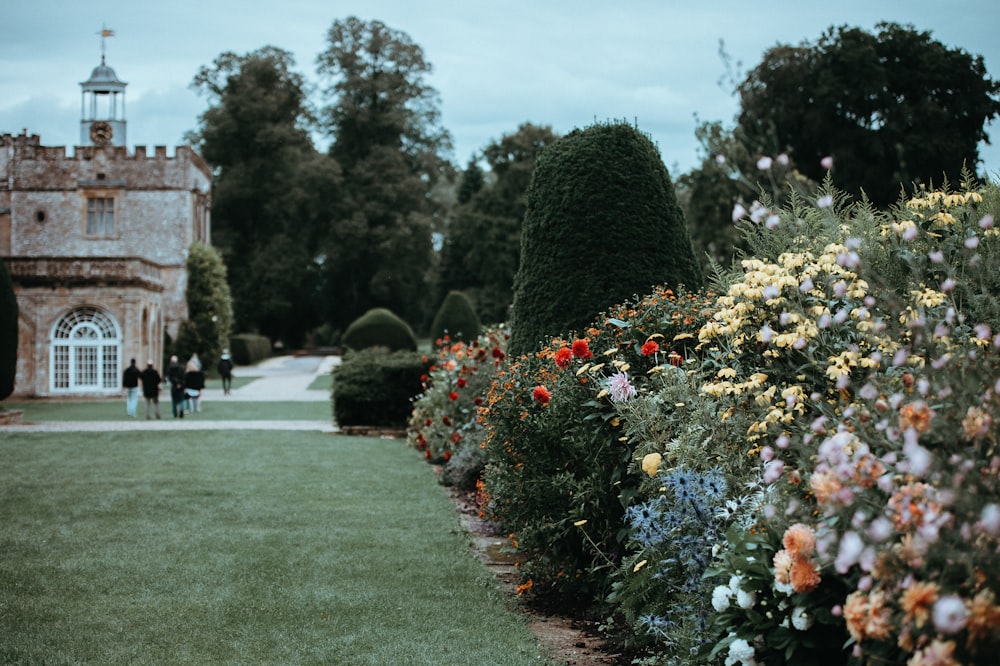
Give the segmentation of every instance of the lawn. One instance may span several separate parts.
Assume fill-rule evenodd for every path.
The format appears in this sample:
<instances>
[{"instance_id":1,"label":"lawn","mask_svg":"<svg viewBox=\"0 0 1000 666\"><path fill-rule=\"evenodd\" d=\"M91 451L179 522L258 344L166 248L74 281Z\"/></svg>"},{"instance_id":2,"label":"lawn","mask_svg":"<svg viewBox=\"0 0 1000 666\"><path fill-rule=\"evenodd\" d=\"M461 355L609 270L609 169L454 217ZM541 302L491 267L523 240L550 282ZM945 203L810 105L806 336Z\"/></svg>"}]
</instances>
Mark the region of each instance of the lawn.
<instances>
[{"instance_id":1,"label":"lawn","mask_svg":"<svg viewBox=\"0 0 1000 666\"><path fill-rule=\"evenodd\" d=\"M97 437L71 433L9 433L0 440L0 664L540 664L547 660L520 613L473 554L444 489L435 482L433 469L399 440L355 438L300 432L109 432Z\"/></svg>"},{"instance_id":2,"label":"lawn","mask_svg":"<svg viewBox=\"0 0 1000 666\"><path fill-rule=\"evenodd\" d=\"M202 400L200 413L186 414L185 419L222 420L256 420L271 421L294 420L315 420L333 422L331 401L317 401L253 402L235 401L228 397L220 400ZM62 401L43 400L27 402L3 403L4 409L19 409L24 411L23 420L28 423L52 421L110 421L127 420L124 397L110 400ZM160 403L160 410L163 418L172 418L170 398ZM138 408L139 418L145 417L145 402L140 400Z\"/></svg>"}]
</instances>

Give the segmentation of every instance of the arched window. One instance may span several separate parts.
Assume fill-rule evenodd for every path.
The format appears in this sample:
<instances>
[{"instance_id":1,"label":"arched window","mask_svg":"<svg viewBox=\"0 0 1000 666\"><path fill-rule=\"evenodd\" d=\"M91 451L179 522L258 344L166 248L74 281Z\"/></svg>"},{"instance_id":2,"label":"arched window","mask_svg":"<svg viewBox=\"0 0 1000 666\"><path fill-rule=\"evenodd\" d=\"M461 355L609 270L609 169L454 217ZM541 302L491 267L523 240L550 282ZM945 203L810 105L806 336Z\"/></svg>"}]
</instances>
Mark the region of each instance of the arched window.
<instances>
[{"instance_id":1,"label":"arched window","mask_svg":"<svg viewBox=\"0 0 1000 666\"><path fill-rule=\"evenodd\" d=\"M57 322L53 329L51 337L51 391L56 392L106 392L119 390L120 338L118 325L108 313L93 307L82 307L70 312Z\"/></svg>"}]
</instances>

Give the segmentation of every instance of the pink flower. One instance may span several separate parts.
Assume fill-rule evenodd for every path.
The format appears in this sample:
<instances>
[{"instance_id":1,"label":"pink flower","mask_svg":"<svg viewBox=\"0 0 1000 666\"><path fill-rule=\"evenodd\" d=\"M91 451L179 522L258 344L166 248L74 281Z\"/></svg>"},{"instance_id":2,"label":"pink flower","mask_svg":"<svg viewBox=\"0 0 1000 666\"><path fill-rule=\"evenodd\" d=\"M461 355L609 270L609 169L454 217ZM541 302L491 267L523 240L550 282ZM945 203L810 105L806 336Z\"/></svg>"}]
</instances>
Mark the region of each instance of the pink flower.
<instances>
[{"instance_id":1,"label":"pink flower","mask_svg":"<svg viewBox=\"0 0 1000 666\"><path fill-rule=\"evenodd\" d=\"M821 167L824 169L829 170L833 168L834 161L832 156L824 156L820 161Z\"/></svg>"}]
</instances>

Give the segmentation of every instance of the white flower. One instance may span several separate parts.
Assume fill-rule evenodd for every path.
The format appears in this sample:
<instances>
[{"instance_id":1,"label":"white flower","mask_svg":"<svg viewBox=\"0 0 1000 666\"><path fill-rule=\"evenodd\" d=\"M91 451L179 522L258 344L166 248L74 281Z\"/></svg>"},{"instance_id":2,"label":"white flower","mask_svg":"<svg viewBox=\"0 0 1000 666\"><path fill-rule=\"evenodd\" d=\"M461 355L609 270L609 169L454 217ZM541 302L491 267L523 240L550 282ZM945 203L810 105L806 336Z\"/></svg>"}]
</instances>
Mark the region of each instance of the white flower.
<instances>
[{"instance_id":1,"label":"white flower","mask_svg":"<svg viewBox=\"0 0 1000 666\"><path fill-rule=\"evenodd\" d=\"M834 162L832 156L826 156L821 159L820 163L822 168L826 170L832 169Z\"/></svg>"},{"instance_id":2,"label":"white flower","mask_svg":"<svg viewBox=\"0 0 1000 666\"><path fill-rule=\"evenodd\" d=\"M731 592L727 586L720 585L713 590L711 604L716 611L721 613L729 608Z\"/></svg>"},{"instance_id":3,"label":"white flower","mask_svg":"<svg viewBox=\"0 0 1000 666\"><path fill-rule=\"evenodd\" d=\"M857 562L864 548L864 543L858 534L852 531L847 531L841 538L837 557L835 561L835 567L838 573L844 574Z\"/></svg>"},{"instance_id":4,"label":"white flower","mask_svg":"<svg viewBox=\"0 0 1000 666\"><path fill-rule=\"evenodd\" d=\"M743 609L751 609L756 603L756 594L753 592L749 592L742 589L737 591L736 598L736 602L739 607Z\"/></svg>"},{"instance_id":5,"label":"white flower","mask_svg":"<svg viewBox=\"0 0 1000 666\"><path fill-rule=\"evenodd\" d=\"M745 639L737 638L730 643L728 654L725 662L726 666L734 666L738 664L745 666L757 665L754 656L754 649Z\"/></svg>"},{"instance_id":6,"label":"white flower","mask_svg":"<svg viewBox=\"0 0 1000 666\"><path fill-rule=\"evenodd\" d=\"M991 503L986 505L982 508L979 523L976 525L988 533L995 536L1000 534L1000 505L995 503Z\"/></svg>"},{"instance_id":7,"label":"white flower","mask_svg":"<svg viewBox=\"0 0 1000 666\"><path fill-rule=\"evenodd\" d=\"M793 609L791 616L792 627L800 631L806 631L813 625L813 618L804 607L798 606Z\"/></svg>"},{"instance_id":8,"label":"white flower","mask_svg":"<svg viewBox=\"0 0 1000 666\"><path fill-rule=\"evenodd\" d=\"M764 156L758 159L757 168L762 171L768 171L772 166L773 161L771 157L768 156Z\"/></svg>"},{"instance_id":9,"label":"white flower","mask_svg":"<svg viewBox=\"0 0 1000 666\"><path fill-rule=\"evenodd\" d=\"M818 208L830 208L833 204L833 196L828 194L823 196L818 199L816 204Z\"/></svg>"},{"instance_id":10,"label":"white flower","mask_svg":"<svg viewBox=\"0 0 1000 666\"><path fill-rule=\"evenodd\" d=\"M626 372L620 372L610 377L608 383L608 391L613 402L624 402L636 396L637 392L634 386L632 386Z\"/></svg>"},{"instance_id":11,"label":"white flower","mask_svg":"<svg viewBox=\"0 0 1000 666\"><path fill-rule=\"evenodd\" d=\"M776 159L779 164L783 166L787 166L789 162L789 156L785 153L780 153Z\"/></svg>"},{"instance_id":12,"label":"white flower","mask_svg":"<svg viewBox=\"0 0 1000 666\"><path fill-rule=\"evenodd\" d=\"M959 632L965 627L967 619L967 612L964 602L957 596L951 595L939 598L935 603L933 610L933 622L936 629L945 634L954 634Z\"/></svg>"},{"instance_id":13,"label":"white flower","mask_svg":"<svg viewBox=\"0 0 1000 666\"><path fill-rule=\"evenodd\" d=\"M732 221L735 222L741 220L747 213L746 208L742 204L738 203L734 205L732 212Z\"/></svg>"}]
</instances>

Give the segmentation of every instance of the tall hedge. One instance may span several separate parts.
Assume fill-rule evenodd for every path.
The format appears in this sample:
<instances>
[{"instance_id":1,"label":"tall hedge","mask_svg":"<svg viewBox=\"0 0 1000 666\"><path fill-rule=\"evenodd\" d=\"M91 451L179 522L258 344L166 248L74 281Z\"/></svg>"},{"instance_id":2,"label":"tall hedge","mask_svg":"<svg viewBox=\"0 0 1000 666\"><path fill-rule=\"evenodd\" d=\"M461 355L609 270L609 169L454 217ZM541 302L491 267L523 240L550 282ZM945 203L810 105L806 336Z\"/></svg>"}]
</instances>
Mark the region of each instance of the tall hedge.
<instances>
[{"instance_id":1,"label":"tall hedge","mask_svg":"<svg viewBox=\"0 0 1000 666\"><path fill-rule=\"evenodd\" d=\"M548 147L537 160L529 190L522 233L520 265L515 277L510 352L517 355L534 351L543 338L585 329L599 312L652 290L653 285L700 287L702 279L670 176L650 138L625 122L612 122L575 130Z\"/></svg>"},{"instance_id":2,"label":"tall hedge","mask_svg":"<svg viewBox=\"0 0 1000 666\"><path fill-rule=\"evenodd\" d=\"M0 400L6 399L13 393L16 375L18 337L18 316L19 310L14 291L11 277L4 261L0 258Z\"/></svg>"},{"instance_id":3,"label":"tall hedge","mask_svg":"<svg viewBox=\"0 0 1000 666\"><path fill-rule=\"evenodd\" d=\"M481 328L481 323L471 302L467 295L460 291L454 290L449 292L441 304L433 320L430 332L432 340L442 339L447 334L452 341L461 340L471 342L479 336Z\"/></svg>"}]
</instances>

